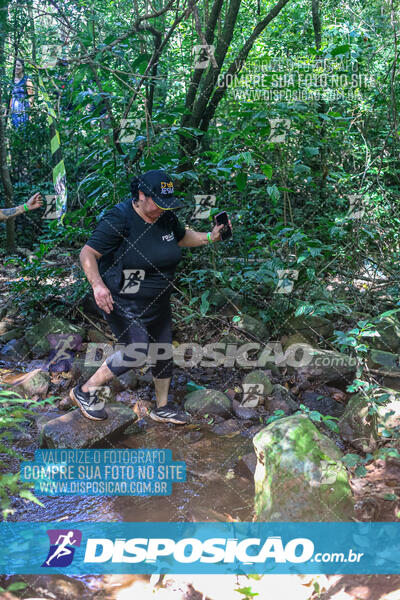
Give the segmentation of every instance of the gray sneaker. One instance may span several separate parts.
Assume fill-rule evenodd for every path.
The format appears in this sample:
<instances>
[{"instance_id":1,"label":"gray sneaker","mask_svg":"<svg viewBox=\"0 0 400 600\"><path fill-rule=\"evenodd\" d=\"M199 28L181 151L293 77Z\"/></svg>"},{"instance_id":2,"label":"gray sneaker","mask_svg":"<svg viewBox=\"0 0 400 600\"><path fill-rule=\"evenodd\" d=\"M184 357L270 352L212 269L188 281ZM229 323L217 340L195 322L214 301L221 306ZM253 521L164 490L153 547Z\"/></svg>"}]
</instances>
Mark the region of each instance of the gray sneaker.
<instances>
[{"instance_id":1,"label":"gray sneaker","mask_svg":"<svg viewBox=\"0 0 400 600\"><path fill-rule=\"evenodd\" d=\"M92 420L104 420L108 418L107 412L104 410L105 401L98 398L97 391L83 392L80 385L70 390L70 397L80 410L85 417Z\"/></svg>"},{"instance_id":2,"label":"gray sneaker","mask_svg":"<svg viewBox=\"0 0 400 600\"><path fill-rule=\"evenodd\" d=\"M151 411L149 416L154 420L160 422L170 422L176 424L185 424L191 421L189 417L185 412L170 406L165 406L163 407L156 408Z\"/></svg>"}]
</instances>

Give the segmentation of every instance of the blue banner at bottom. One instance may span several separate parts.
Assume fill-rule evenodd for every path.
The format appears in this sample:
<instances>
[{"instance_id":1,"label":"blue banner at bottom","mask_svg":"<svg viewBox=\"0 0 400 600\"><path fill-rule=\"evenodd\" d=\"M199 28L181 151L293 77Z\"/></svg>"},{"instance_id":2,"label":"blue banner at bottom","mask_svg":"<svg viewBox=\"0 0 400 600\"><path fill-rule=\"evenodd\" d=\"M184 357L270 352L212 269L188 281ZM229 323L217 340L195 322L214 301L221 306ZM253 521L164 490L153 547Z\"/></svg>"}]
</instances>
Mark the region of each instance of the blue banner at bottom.
<instances>
[{"instance_id":1,"label":"blue banner at bottom","mask_svg":"<svg viewBox=\"0 0 400 600\"><path fill-rule=\"evenodd\" d=\"M133 574L300 574L400 574L400 523L288 523L154 522L49 522L45 523L3 522L0 526L0 574L11 574Z\"/></svg>"}]
</instances>

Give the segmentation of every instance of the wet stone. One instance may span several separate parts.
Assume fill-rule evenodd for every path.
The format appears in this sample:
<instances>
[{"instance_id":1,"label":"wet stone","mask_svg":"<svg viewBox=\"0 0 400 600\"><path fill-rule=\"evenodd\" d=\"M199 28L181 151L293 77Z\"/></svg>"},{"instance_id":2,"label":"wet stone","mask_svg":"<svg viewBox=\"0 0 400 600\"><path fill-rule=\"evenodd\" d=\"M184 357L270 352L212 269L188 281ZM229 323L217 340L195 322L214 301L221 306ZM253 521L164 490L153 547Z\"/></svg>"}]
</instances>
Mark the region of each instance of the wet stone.
<instances>
[{"instance_id":1,"label":"wet stone","mask_svg":"<svg viewBox=\"0 0 400 600\"><path fill-rule=\"evenodd\" d=\"M44 425L41 438L41 447L56 448L87 448L92 447L109 438L122 434L127 427L136 421L137 416L131 408L118 404L107 404L106 409L109 417L103 421L96 421L85 418L78 409L72 411L59 417L49 421Z\"/></svg>"},{"instance_id":2,"label":"wet stone","mask_svg":"<svg viewBox=\"0 0 400 600\"><path fill-rule=\"evenodd\" d=\"M254 420L258 420L259 416L255 408L243 406L238 401L234 399L232 405L233 411L236 417L240 419L249 420L247 419Z\"/></svg>"},{"instance_id":3,"label":"wet stone","mask_svg":"<svg viewBox=\"0 0 400 600\"><path fill-rule=\"evenodd\" d=\"M345 409L344 405L327 396L325 396L319 392L309 391L304 391L301 397L301 402L305 405L311 410L315 410L325 415L329 415L335 417L340 417L343 413Z\"/></svg>"},{"instance_id":4,"label":"wet stone","mask_svg":"<svg viewBox=\"0 0 400 600\"><path fill-rule=\"evenodd\" d=\"M241 429L241 426L236 419L230 419L220 423L219 423L212 428L213 432L219 435L224 435L231 434L237 432Z\"/></svg>"},{"instance_id":5,"label":"wet stone","mask_svg":"<svg viewBox=\"0 0 400 600\"><path fill-rule=\"evenodd\" d=\"M255 452L251 452L241 457L241 458L236 466L235 470L237 474L251 479L255 476L254 475L257 463L257 458Z\"/></svg>"}]
</instances>

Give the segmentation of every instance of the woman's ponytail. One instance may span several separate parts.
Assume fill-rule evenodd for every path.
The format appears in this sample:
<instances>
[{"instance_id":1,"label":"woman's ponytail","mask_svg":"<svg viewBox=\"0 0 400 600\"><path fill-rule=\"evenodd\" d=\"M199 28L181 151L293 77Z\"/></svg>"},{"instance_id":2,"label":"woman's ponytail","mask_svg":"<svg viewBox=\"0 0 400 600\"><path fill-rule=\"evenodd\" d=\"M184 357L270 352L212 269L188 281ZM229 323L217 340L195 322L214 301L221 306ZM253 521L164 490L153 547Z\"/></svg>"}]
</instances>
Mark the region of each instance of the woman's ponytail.
<instances>
[{"instance_id":1,"label":"woman's ponytail","mask_svg":"<svg viewBox=\"0 0 400 600\"><path fill-rule=\"evenodd\" d=\"M130 184L130 188L132 196L132 198L135 202L138 200L138 196L139 186L140 181L139 177L135 177L131 180Z\"/></svg>"}]
</instances>

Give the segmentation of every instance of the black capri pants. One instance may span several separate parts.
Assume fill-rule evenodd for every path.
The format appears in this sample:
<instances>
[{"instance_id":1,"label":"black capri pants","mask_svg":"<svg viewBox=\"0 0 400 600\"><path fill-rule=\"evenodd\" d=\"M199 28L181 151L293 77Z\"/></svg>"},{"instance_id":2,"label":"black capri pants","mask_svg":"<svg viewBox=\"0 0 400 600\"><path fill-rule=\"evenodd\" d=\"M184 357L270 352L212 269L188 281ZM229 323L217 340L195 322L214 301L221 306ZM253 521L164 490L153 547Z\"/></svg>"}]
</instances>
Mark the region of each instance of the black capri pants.
<instances>
[{"instance_id":1,"label":"black capri pants","mask_svg":"<svg viewBox=\"0 0 400 600\"><path fill-rule=\"evenodd\" d=\"M133 368L141 368L149 361L153 377L161 379L172 378L173 364L172 333L172 318L170 300L170 291L153 298L136 298L132 300L121 299L113 295L114 302L112 312L108 314L102 311L104 316L117 340L117 350L106 359L106 364L114 375L119 376Z\"/></svg>"}]
</instances>

